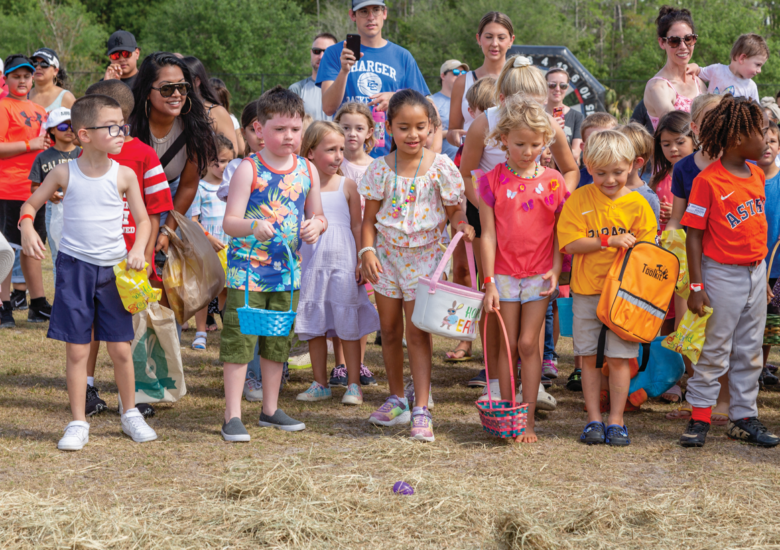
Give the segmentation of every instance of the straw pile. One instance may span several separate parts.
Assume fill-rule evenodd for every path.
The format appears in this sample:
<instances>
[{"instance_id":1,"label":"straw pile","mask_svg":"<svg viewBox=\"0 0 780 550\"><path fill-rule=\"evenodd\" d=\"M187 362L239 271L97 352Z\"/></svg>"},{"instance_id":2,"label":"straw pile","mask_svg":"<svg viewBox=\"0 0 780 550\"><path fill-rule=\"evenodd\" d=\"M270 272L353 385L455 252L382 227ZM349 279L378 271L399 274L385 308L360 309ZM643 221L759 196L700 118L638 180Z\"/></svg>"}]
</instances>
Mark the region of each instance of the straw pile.
<instances>
[{"instance_id":1,"label":"straw pile","mask_svg":"<svg viewBox=\"0 0 780 550\"><path fill-rule=\"evenodd\" d=\"M135 491L133 500L119 496L97 502L23 492L0 492L0 547L5 548L394 548L436 549L445 548L565 549L768 548L780 548L780 528L773 516L779 505L776 474L773 480L743 463L737 477L730 481L701 472L698 482L682 482L674 492L662 486L651 495L643 488L618 489L589 481L587 474L549 490L552 481L544 472L524 470L524 450L509 446L496 452L479 445L418 445L401 438L382 438L338 454L321 449L293 457L239 461L228 465L219 480L203 488L190 487L178 492ZM403 479L416 488L413 496L396 496L390 490L394 482Z\"/></svg>"}]
</instances>

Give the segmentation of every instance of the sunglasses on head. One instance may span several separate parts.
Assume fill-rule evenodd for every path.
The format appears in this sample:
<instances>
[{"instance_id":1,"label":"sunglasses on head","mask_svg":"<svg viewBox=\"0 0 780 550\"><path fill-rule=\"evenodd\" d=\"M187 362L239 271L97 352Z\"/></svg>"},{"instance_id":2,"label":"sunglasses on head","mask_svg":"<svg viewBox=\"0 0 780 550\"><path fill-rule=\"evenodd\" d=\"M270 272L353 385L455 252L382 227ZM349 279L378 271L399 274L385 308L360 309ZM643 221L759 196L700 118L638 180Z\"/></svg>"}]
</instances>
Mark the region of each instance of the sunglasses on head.
<instances>
[{"instance_id":1,"label":"sunglasses on head","mask_svg":"<svg viewBox=\"0 0 780 550\"><path fill-rule=\"evenodd\" d=\"M64 132L72 129L71 122L64 122L59 124L55 127L57 131Z\"/></svg>"},{"instance_id":2,"label":"sunglasses on head","mask_svg":"<svg viewBox=\"0 0 780 550\"><path fill-rule=\"evenodd\" d=\"M321 48L311 48L311 52L315 55L320 55L324 53L325 51L325 49Z\"/></svg>"},{"instance_id":3,"label":"sunglasses on head","mask_svg":"<svg viewBox=\"0 0 780 550\"><path fill-rule=\"evenodd\" d=\"M134 52L130 51L118 51L111 54L109 54L109 58L114 61L118 61L121 57L126 59L132 56Z\"/></svg>"},{"instance_id":4,"label":"sunglasses on head","mask_svg":"<svg viewBox=\"0 0 780 550\"><path fill-rule=\"evenodd\" d=\"M37 68L39 67L43 69L49 68L51 65L48 61L44 60L37 60L33 59L31 62L33 66Z\"/></svg>"},{"instance_id":5,"label":"sunglasses on head","mask_svg":"<svg viewBox=\"0 0 780 550\"><path fill-rule=\"evenodd\" d=\"M177 90L182 96L186 96L189 92L191 88L190 84L186 82L171 84L165 84L159 87L152 87L153 90L159 91L160 95L165 98L171 97Z\"/></svg>"},{"instance_id":6,"label":"sunglasses on head","mask_svg":"<svg viewBox=\"0 0 780 550\"><path fill-rule=\"evenodd\" d=\"M557 86L558 87L563 91L567 90L569 86L569 84L568 83L564 83L548 82L548 87L550 90L554 90Z\"/></svg>"},{"instance_id":7,"label":"sunglasses on head","mask_svg":"<svg viewBox=\"0 0 780 550\"><path fill-rule=\"evenodd\" d=\"M696 44L698 38L698 34L688 34L683 37L674 36L664 37L661 39L673 48L679 47L684 40L686 46L691 46Z\"/></svg>"}]
</instances>

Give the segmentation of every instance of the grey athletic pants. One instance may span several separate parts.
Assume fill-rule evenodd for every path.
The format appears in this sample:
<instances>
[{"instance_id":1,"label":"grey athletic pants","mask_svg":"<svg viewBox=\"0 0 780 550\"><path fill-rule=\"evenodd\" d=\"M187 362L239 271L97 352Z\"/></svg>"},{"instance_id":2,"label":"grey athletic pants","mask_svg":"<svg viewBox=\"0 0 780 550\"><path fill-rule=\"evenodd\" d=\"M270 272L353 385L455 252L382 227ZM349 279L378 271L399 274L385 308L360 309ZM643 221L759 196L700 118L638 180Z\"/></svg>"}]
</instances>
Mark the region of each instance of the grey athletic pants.
<instances>
[{"instance_id":1,"label":"grey athletic pants","mask_svg":"<svg viewBox=\"0 0 780 550\"><path fill-rule=\"evenodd\" d=\"M713 312L707 323L703 348L699 362L693 366L694 374L688 381L687 401L693 406L701 408L715 406L720 388L718 378L728 371L729 375L730 400L729 415L731 420L757 416L756 400L759 388L759 377L762 370L762 347L766 318L766 267L764 261L754 268L720 264L705 255L702 260L702 277Z\"/></svg>"}]
</instances>

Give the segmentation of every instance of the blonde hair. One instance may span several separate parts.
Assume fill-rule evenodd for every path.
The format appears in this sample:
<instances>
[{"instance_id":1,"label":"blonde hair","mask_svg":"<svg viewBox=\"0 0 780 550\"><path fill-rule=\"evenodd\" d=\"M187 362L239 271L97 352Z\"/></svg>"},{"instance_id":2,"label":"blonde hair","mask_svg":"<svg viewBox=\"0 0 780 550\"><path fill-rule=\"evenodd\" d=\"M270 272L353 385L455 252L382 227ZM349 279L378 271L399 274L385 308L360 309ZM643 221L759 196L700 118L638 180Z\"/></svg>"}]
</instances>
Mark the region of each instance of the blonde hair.
<instances>
[{"instance_id":1,"label":"blonde hair","mask_svg":"<svg viewBox=\"0 0 780 550\"><path fill-rule=\"evenodd\" d=\"M483 112L496 105L495 91L497 81L495 77L487 76L480 79L471 86L466 93L465 98L469 107L473 110L479 110Z\"/></svg>"},{"instance_id":2,"label":"blonde hair","mask_svg":"<svg viewBox=\"0 0 780 550\"><path fill-rule=\"evenodd\" d=\"M507 151L507 147L503 143L500 138L507 135L513 130L525 128L537 134L541 135L545 146L553 142L554 131L549 118L541 105L532 99L521 96L508 96L498 112L498 120L493 130L484 142L488 145L498 144L503 151Z\"/></svg>"},{"instance_id":3,"label":"blonde hair","mask_svg":"<svg viewBox=\"0 0 780 550\"><path fill-rule=\"evenodd\" d=\"M305 133L310 125L311 125L313 121L313 117L309 114L305 114L302 118L302 131L301 129L302 134L306 134Z\"/></svg>"},{"instance_id":4,"label":"blonde hair","mask_svg":"<svg viewBox=\"0 0 780 550\"><path fill-rule=\"evenodd\" d=\"M581 126L580 131L582 135L587 129L592 128L612 129L618 126L618 120L611 114L604 112L596 112L586 117Z\"/></svg>"},{"instance_id":5,"label":"blonde hair","mask_svg":"<svg viewBox=\"0 0 780 550\"><path fill-rule=\"evenodd\" d=\"M589 170L594 169L603 168L617 162L624 161L630 163L635 160L636 154L631 142L623 133L615 130L605 130L595 134L589 138L585 145L583 156L583 162Z\"/></svg>"},{"instance_id":6,"label":"blonde hair","mask_svg":"<svg viewBox=\"0 0 780 550\"><path fill-rule=\"evenodd\" d=\"M344 133L341 127L334 122L328 121L321 121L317 120L310 124L303 135L299 156L308 159L308 154L316 148L329 133L336 133L344 138ZM340 175L344 175L340 167L337 172Z\"/></svg>"},{"instance_id":7,"label":"blonde hair","mask_svg":"<svg viewBox=\"0 0 780 550\"><path fill-rule=\"evenodd\" d=\"M347 102L341 106L334 117L333 121L337 124L340 124L342 115L353 114L362 115L366 120L369 131L368 135L364 144L364 151L369 154L374 147L375 143L374 133L375 125L371 111L365 104L356 102Z\"/></svg>"},{"instance_id":8,"label":"blonde hair","mask_svg":"<svg viewBox=\"0 0 780 550\"><path fill-rule=\"evenodd\" d=\"M690 113L692 122L693 120L697 125L702 122L701 118L707 110L719 104L723 98L723 96L709 93L706 93L697 95L692 102Z\"/></svg>"},{"instance_id":9,"label":"blonde hair","mask_svg":"<svg viewBox=\"0 0 780 550\"><path fill-rule=\"evenodd\" d=\"M636 158L642 158L644 161L644 166L648 166L651 162L653 157L654 142L653 138L649 133L644 126L636 122L630 122L615 129L627 137L633 147Z\"/></svg>"},{"instance_id":10,"label":"blonde hair","mask_svg":"<svg viewBox=\"0 0 780 550\"><path fill-rule=\"evenodd\" d=\"M548 94L548 86L543 72L534 66L529 58L522 56L513 56L507 60L497 80L495 95L496 102L500 102L500 96L507 98L519 93L541 100L546 99Z\"/></svg>"},{"instance_id":11,"label":"blonde hair","mask_svg":"<svg viewBox=\"0 0 780 550\"><path fill-rule=\"evenodd\" d=\"M747 58L762 55L768 59L770 56L770 51L764 38L758 34L752 33L748 33L740 36L733 45L731 52L731 59L733 60L744 54Z\"/></svg>"}]
</instances>

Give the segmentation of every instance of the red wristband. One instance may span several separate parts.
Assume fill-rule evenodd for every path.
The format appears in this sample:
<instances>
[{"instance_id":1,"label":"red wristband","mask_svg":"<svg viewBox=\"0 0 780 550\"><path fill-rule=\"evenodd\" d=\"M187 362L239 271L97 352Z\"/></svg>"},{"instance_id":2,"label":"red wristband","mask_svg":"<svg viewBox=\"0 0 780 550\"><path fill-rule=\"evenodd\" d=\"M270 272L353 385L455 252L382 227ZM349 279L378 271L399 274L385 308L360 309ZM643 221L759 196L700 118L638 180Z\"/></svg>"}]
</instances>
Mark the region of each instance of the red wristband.
<instances>
[{"instance_id":1,"label":"red wristband","mask_svg":"<svg viewBox=\"0 0 780 550\"><path fill-rule=\"evenodd\" d=\"M25 218L29 218L30 220L34 222L34 218L33 216L29 214L24 214L26 215L22 215L19 220L17 226L17 228L21 228L21 223Z\"/></svg>"},{"instance_id":2,"label":"red wristband","mask_svg":"<svg viewBox=\"0 0 780 550\"><path fill-rule=\"evenodd\" d=\"M26 152L30 152L31 151L31 147L29 141L25 140L24 142L26 147Z\"/></svg>"},{"instance_id":3,"label":"red wristband","mask_svg":"<svg viewBox=\"0 0 780 550\"><path fill-rule=\"evenodd\" d=\"M462 221L457 222L459 223L455 225L457 225L469 223L466 221L460 220Z\"/></svg>"},{"instance_id":4,"label":"red wristband","mask_svg":"<svg viewBox=\"0 0 780 550\"><path fill-rule=\"evenodd\" d=\"M491 276L488 276L483 279L483 283L482 288L484 289L487 284L491 283L495 284L495 277Z\"/></svg>"},{"instance_id":5,"label":"red wristband","mask_svg":"<svg viewBox=\"0 0 780 550\"><path fill-rule=\"evenodd\" d=\"M609 241L609 235L600 234L601 245L602 249L607 248L609 248L608 239Z\"/></svg>"},{"instance_id":6,"label":"red wristband","mask_svg":"<svg viewBox=\"0 0 780 550\"><path fill-rule=\"evenodd\" d=\"M209 236L209 232L208 231L204 231L205 236Z\"/></svg>"}]
</instances>

